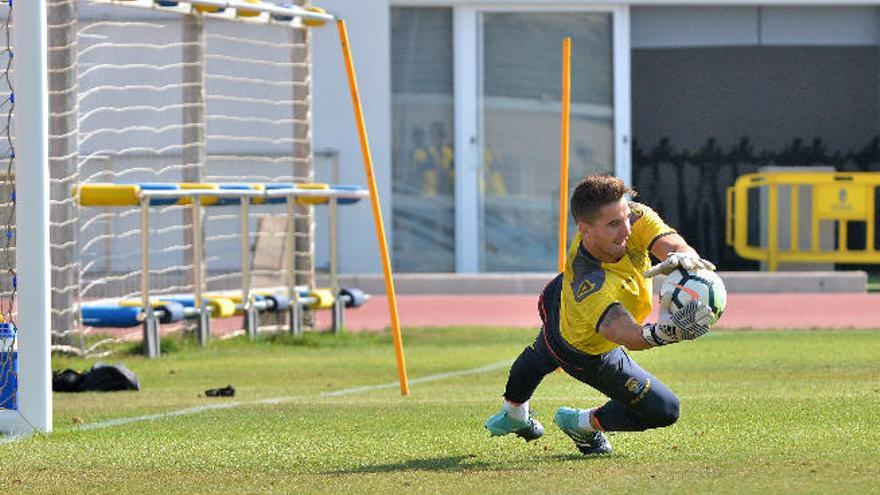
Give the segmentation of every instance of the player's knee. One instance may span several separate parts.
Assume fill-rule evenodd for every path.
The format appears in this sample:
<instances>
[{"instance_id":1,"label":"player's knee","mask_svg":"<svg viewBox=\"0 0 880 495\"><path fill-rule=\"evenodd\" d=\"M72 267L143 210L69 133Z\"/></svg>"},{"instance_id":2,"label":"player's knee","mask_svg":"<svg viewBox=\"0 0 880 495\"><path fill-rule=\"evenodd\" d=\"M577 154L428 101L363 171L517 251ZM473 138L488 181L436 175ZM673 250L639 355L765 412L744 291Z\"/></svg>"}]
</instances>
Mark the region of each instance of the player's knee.
<instances>
[{"instance_id":1,"label":"player's knee","mask_svg":"<svg viewBox=\"0 0 880 495\"><path fill-rule=\"evenodd\" d=\"M664 406L659 419L661 424L658 426L669 426L675 423L679 419L680 413L680 403L677 397L673 396L664 401Z\"/></svg>"},{"instance_id":2,"label":"player's knee","mask_svg":"<svg viewBox=\"0 0 880 495\"><path fill-rule=\"evenodd\" d=\"M652 426L656 428L669 426L675 423L678 419L680 415L680 403L677 397L673 396L663 397L658 406L653 412L651 420Z\"/></svg>"}]
</instances>

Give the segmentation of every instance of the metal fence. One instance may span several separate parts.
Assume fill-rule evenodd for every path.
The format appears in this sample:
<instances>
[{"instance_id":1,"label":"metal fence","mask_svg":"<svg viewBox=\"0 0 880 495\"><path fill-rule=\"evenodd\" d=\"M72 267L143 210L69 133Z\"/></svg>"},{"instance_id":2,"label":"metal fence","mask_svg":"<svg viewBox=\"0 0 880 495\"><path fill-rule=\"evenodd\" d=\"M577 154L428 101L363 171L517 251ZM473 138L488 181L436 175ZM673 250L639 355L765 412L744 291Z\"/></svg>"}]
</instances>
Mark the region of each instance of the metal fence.
<instances>
[{"instance_id":1,"label":"metal fence","mask_svg":"<svg viewBox=\"0 0 880 495\"><path fill-rule=\"evenodd\" d=\"M743 259L725 244L725 191L741 175L755 172L764 167L831 167L840 172L859 172L880 171L880 137L875 137L861 149L845 151L827 149L820 137L807 142L800 138L794 139L791 144L780 150L756 151L749 138L745 137L731 146L709 138L703 146L696 150L678 149L667 137L652 145L633 142L633 185L639 193L639 200L653 207L672 227L677 229L700 254L714 261L721 270L755 270L759 268L758 262ZM844 268L858 268L876 272L876 266L848 265ZM856 243L861 232L853 232L849 235ZM751 223L757 222L757 218L750 218Z\"/></svg>"}]
</instances>

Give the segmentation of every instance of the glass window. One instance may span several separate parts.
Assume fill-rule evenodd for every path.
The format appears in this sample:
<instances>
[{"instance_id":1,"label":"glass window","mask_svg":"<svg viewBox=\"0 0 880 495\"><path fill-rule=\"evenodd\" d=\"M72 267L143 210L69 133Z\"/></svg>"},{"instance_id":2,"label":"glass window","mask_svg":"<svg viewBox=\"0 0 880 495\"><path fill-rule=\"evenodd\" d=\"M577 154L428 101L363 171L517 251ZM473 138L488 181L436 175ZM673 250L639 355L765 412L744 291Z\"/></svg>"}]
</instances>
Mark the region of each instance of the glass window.
<instances>
[{"instance_id":1,"label":"glass window","mask_svg":"<svg viewBox=\"0 0 880 495\"><path fill-rule=\"evenodd\" d=\"M608 13L584 12L561 12L557 13L487 13L482 15L482 81L480 99L483 152L481 194L481 271L555 271L558 228L561 66L561 47L564 36L572 37L570 189L586 174L614 171L612 14Z\"/></svg>"},{"instance_id":2,"label":"glass window","mask_svg":"<svg viewBox=\"0 0 880 495\"><path fill-rule=\"evenodd\" d=\"M393 259L396 270L408 272L441 272L454 270L455 221L454 216L453 103L453 49L451 8L391 8L392 126L392 173Z\"/></svg>"}]
</instances>

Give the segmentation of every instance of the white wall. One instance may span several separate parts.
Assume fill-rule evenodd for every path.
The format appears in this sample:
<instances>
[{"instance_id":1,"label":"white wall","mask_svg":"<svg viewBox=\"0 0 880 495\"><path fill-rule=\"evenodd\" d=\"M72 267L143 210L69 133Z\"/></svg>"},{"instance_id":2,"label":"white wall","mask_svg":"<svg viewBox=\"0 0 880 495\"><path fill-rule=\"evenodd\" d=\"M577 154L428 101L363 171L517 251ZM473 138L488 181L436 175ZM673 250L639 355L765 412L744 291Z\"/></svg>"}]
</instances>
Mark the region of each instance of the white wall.
<instances>
[{"instance_id":1,"label":"white wall","mask_svg":"<svg viewBox=\"0 0 880 495\"><path fill-rule=\"evenodd\" d=\"M391 243L391 165L390 40L390 10L387 0L325 0L320 3L322 8L346 20L372 153L374 167L385 224L386 235ZM313 143L315 149L336 149L340 154L340 182L367 185L336 26L329 26L313 30ZM342 208L340 228L340 271L344 273L381 273L381 264L369 202L363 201L357 205ZM319 226L318 236L323 236L324 229Z\"/></svg>"}]
</instances>

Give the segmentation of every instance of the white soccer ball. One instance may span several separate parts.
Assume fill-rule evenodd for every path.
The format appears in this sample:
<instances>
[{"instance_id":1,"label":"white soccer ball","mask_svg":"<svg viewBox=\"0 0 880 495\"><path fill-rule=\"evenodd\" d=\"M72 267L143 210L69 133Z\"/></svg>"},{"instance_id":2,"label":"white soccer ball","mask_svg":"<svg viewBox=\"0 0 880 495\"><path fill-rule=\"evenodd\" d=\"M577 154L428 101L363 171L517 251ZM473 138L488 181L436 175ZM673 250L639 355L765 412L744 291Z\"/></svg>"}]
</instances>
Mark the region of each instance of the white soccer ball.
<instances>
[{"instance_id":1,"label":"white soccer ball","mask_svg":"<svg viewBox=\"0 0 880 495\"><path fill-rule=\"evenodd\" d=\"M660 289L660 306L662 311L673 311L682 307L693 299L698 299L712 309L714 317L711 323L715 323L722 315L726 307L727 294L725 286L722 280L714 271L703 269L692 270L688 271L682 268L678 268L667 276Z\"/></svg>"}]
</instances>

